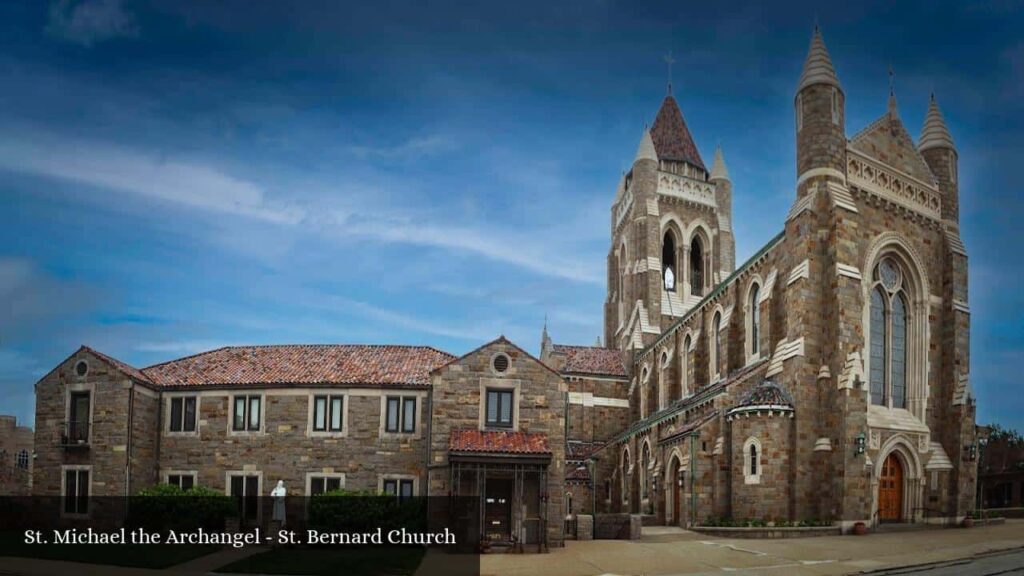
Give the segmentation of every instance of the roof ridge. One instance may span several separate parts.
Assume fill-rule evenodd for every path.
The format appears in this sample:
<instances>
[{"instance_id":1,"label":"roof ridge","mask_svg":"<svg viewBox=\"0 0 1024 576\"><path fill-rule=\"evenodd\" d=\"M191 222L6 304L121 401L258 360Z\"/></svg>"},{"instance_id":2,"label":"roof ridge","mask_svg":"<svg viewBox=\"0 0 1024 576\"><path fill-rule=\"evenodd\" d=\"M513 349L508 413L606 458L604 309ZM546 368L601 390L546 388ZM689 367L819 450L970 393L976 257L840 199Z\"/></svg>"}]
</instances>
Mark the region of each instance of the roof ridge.
<instances>
[{"instance_id":1,"label":"roof ridge","mask_svg":"<svg viewBox=\"0 0 1024 576\"><path fill-rule=\"evenodd\" d=\"M236 350L248 348L305 348L324 347L339 348L346 347L355 348L359 347L368 348L401 348L431 350L440 354L455 358L454 354L437 348L431 345L403 344L378 344L322 343L316 344L311 343L307 344L249 344L227 345L165 361L140 369L143 373L147 370L178 362L192 359L224 350Z\"/></svg>"}]
</instances>

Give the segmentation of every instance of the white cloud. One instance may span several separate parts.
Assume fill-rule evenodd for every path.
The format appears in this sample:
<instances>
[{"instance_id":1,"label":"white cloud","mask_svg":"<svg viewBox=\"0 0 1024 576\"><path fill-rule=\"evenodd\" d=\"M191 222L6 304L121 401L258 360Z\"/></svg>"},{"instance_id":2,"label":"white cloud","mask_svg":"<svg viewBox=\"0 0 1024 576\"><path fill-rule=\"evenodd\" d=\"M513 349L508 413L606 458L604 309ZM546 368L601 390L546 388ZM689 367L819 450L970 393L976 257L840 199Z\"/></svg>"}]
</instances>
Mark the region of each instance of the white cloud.
<instances>
[{"instance_id":1,"label":"white cloud","mask_svg":"<svg viewBox=\"0 0 1024 576\"><path fill-rule=\"evenodd\" d=\"M304 205L276 200L258 183L230 175L209 165L173 159L99 142L67 138L37 130L5 127L0 133L0 169L63 180L181 205L192 209L247 218L294 229L312 230L325 237L353 237L392 243L400 243L472 253L494 261L511 264L542 275L598 285L603 282L603 272L593 265L594 259L574 258L563 243L563 249L553 249L566 235L565 224L550 230L511 231L492 226L477 228L424 220L422 214L402 215L403 208L392 204L376 208L360 203L358 210L331 208L313 203ZM345 191L336 191L334 197L346 197Z\"/></svg>"},{"instance_id":2,"label":"white cloud","mask_svg":"<svg viewBox=\"0 0 1024 576\"><path fill-rule=\"evenodd\" d=\"M431 135L415 137L395 146L387 147L359 146L349 146L347 151L360 158L367 158L372 157L391 160L398 159L406 160L439 154L456 149L456 144L454 140L446 136L435 134Z\"/></svg>"},{"instance_id":3,"label":"white cloud","mask_svg":"<svg viewBox=\"0 0 1024 576\"><path fill-rule=\"evenodd\" d=\"M50 5L48 22L45 31L52 36L87 47L99 42L119 37L134 37L138 35L139 28L133 14L124 11L121 0L85 0L76 3L72 0L59 0Z\"/></svg>"}]
</instances>

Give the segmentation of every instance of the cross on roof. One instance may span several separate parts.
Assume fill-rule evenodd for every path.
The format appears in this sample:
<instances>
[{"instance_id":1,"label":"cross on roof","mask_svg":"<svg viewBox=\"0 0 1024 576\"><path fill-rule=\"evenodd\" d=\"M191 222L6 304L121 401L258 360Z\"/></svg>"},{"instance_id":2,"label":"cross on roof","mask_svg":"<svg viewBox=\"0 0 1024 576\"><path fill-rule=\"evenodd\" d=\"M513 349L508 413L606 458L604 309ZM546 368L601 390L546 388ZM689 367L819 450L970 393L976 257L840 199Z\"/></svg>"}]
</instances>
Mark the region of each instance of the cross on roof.
<instances>
[{"instance_id":1,"label":"cross on roof","mask_svg":"<svg viewBox=\"0 0 1024 576\"><path fill-rule=\"evenodd\" d=\"M664 55L663 59L667 64L668 72L668 94L671 95L672 93L672 70L673 64L677 61L673 58L671 50L665 57Z\"/></svg>"}]
</instances>

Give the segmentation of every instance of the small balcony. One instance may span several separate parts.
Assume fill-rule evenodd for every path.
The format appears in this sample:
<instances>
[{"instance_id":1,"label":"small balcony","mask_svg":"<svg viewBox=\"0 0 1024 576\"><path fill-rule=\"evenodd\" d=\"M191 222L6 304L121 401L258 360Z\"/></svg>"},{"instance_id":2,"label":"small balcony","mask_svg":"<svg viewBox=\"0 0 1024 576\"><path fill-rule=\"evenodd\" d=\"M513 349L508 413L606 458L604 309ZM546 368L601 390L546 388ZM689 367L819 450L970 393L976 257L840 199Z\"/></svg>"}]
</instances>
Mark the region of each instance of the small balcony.
<instances>
[{"instance_id":1,"label":"small balcony","mask_svg":"<svg viewBox=\"0 0 1024 576\"><path fill-rule=\"evenodd\" d=\"M58 442L61 447L69 449L88 449L90 441L90 428L88 422L71 421L62 423L61 422Z\"/></svg>"}]
</instances>

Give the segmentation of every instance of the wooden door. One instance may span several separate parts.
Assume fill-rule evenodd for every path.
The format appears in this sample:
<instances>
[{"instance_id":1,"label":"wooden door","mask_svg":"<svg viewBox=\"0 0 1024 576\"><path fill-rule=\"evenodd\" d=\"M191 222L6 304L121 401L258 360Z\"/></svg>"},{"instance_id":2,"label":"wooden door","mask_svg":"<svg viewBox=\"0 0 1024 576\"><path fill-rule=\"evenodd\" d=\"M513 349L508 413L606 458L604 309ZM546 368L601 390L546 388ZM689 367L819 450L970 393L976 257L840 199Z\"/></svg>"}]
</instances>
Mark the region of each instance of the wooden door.
<instances>
[{"instance_id":1,"label":"wooden door","mask_svg":"<svg viewBox=\"0 0 1024 576\"><path fill-rule=\"evenodd\" d=\"M511 542L512 504L513 481L511 479L487 478L485 489L485 537L492 542Z\"/></svg>"},{"instance_id":2,"label":"wooden door","mask_svg":"<svg viewBox=\"0 0 1024 576\"><path fill-rule=\"evenodd\" d=\"M879 517L881 521L901 521L903 502L903 469L900 461L896 454L891 454L884 460L879 481Z\"/></svg>"}]
</instances>

